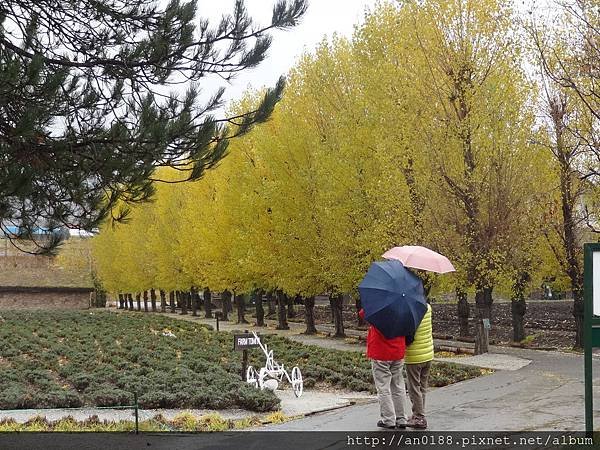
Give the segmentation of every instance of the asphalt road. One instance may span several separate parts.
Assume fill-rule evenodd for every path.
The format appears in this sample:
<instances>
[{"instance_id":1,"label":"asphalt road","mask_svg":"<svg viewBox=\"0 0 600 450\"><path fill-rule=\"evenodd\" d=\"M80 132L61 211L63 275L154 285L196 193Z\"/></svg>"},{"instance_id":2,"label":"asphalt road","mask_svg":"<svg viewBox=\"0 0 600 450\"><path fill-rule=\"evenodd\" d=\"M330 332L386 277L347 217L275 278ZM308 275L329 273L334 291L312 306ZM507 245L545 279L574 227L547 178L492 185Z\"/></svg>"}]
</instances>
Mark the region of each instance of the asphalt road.
<instances>
[{"instance_id":1,"label":"asphalt road","mask_svg":"<svg viewBox=\"0 0 600 450\"><path fill-rule=\"evenodd\" d=\"M427 397L427 418L430 431L536 431L555 430L584 431L584 403L583 356L574 354L517 349L502 349L495 346L494 351L501 355L509 355L532 362L517 370L499 370L492 374L434 390ZM369 404L345 409L270 427L271 430L375 431L378 418L378 404ZM596 423L600 425L600 359L594 358L594 392L597 400L594 410Z\"/></svg>"}]
</instances>

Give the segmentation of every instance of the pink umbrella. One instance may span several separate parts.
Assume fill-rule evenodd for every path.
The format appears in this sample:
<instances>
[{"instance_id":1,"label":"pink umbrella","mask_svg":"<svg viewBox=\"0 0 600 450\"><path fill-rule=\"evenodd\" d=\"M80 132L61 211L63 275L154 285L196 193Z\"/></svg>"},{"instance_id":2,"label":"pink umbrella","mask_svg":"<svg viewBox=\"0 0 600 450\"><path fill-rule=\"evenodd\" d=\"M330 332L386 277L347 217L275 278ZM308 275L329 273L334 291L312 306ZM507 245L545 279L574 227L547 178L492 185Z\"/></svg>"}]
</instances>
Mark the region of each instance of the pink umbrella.
<instances>
[{"instance_id":1,"label":"pink umbrella","mask_svg":"<svg viewBox=\"0 0 600 450\"><path fill-rule=\"evenodd\" d=\"M445 273L455 271L455 269L447 257L425 247L419 246L402 246L400 247L395 247L385 252L382 256L387 259L393 259L401 261L404 266L439 273Z\"/></svg>"}]
</instances>

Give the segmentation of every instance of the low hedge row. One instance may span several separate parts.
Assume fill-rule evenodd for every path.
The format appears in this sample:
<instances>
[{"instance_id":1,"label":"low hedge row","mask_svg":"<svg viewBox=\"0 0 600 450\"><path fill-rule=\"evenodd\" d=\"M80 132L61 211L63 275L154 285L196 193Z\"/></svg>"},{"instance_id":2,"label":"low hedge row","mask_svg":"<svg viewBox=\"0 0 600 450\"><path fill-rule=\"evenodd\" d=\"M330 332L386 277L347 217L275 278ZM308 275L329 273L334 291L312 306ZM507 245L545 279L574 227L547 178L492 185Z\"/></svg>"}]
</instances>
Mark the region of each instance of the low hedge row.
<instances>
[{"instance_id":1,"label":"low hedge row","mask_svg":"<svg viewBox=\"0 0 600 450\"><path fill-rule=\"evenodd\" d=\"M10 311L1 313L0 325L0 408L5 409L127 405L133 403L132 393L137 391L140 407L145 408L187 408L210 409L240 408L260 412L275 410L279 407L280 401L272 392L256 390L240 380L241 354L232 350L232 334L216 333L201 325L164 316L130 313L59 311ZM290 368L297 364L302 370L306 389L321 383L338 388L374 392L369 362L359 352L343 352L298 344L278 336L265 335L263 339L274 352L277 361ZM444 364L434 366L431 385L438 386L479 375L479 370ZM264 355L257 349L250 352L250 364L260 368L264 363Z\"/></svg>"}]
</instances>

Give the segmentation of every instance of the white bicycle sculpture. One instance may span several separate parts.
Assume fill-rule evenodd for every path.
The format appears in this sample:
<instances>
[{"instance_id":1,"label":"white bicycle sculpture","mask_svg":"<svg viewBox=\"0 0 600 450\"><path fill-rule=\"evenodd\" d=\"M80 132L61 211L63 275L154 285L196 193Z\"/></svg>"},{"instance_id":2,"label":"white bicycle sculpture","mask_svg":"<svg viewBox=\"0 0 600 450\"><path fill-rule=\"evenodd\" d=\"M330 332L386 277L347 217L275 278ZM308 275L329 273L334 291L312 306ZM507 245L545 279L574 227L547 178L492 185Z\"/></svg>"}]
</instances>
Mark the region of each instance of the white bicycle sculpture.
<instances>
[{"instance_id":1,"label":"white bicycle sculpture","mask_svg":"<svg viewBox=\"0 0 600 450\"><path fill-rule=\"evenodd\" d=\"M303 392L303 381L300 369L296 366L292 367L291 378L283 364L279 364L274 359L272 350L268 350L267 346L261 342L255 332L252 333L266 357L266 364L257 371L253 366L248 366L246 373L246 382L262 390L266 387L265 382L269 380L276 380L278 384L283 381L284 376L292 386L295 396L300 397Z\"/></svg>"}]
</instances>

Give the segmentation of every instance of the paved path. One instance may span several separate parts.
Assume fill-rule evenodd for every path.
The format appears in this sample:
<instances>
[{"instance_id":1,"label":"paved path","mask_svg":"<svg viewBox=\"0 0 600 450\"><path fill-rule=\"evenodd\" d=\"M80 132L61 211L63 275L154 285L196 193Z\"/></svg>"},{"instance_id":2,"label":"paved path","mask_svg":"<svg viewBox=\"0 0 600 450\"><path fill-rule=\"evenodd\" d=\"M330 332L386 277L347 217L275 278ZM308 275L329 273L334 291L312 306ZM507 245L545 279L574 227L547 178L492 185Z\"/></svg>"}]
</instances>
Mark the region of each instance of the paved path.
<instances>
[{"instance_id":1,"label":"paved path","mask_svg":"<svg viewBox=\"0 0 600 450\"><path fill-rule=\"evenodd\" d=\"M258 327L252 324L237 324L233 321L219 322L219 329L222 331L237 332L242 332L246 330L264 334L276 334L304 344L313 345L339 350L365 352L365 342L360 342L357 338L364 336L366 332L351 330L347 330L348 338L331 338L326 336L330 329L328 326L316 326L320 334L314 335L306 335L302 334L305 329L305 324L290 322L289 324L290 330L276 330L277 322L273 320L266 320L267 327ZM151 313L154 314L160 314L171 318L209 325L216 329L216 319L207 319L201 316L196 316L168 313ZM111 307L110 311L119 313L122 312ZM254 320L249 317L248 320Z\"/></svg>"}]
</instances>

